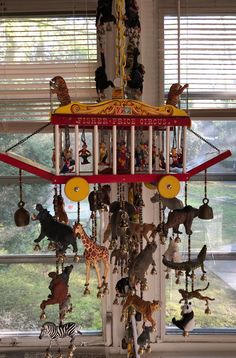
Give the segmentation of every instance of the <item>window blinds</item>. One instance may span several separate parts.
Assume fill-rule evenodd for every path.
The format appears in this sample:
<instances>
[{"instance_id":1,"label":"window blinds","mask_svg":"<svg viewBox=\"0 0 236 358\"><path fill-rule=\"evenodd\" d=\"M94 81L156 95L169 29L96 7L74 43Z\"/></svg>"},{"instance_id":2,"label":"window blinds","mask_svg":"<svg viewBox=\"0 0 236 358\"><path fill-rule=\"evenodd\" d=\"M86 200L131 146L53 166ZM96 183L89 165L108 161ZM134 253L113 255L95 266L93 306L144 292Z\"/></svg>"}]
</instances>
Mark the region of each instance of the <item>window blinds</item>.
<instances>
[{"instance_id":1,"label":"window blinds","mask_svg":"<svg viewBox=\"0 0 236 358\"><path fill-rule=\"evenodd\" d=\"M179 42L180 46L180 84L189 83L188 104L190 108L215 108L223 109L236 107L236 25L236 16L180 16L180 38ZM177 16L164 16L164 71L165 92L167 95L170 85L178 81L178 21ZM184 99L187 93L180 98Z\"/></svg>"},{"instance_id":2,"label":"window blinds","mask_svg":"<svg viewBox=\"0 0 236 358\"><path fill-rule=\"evenodd\" d=\"M0 120L49 120L50 102L49 81L55 76L62 76L66 81L72 101L89 102L94 101L96 95L95 90L94 73L97 66L97 49L95 19L93 16L86 17L42 16L24 17L11 17L1 18L0 23L1 50L0 57L0 73L1 77L0 98ZM60 105L57 99L53 94L53 109Z\"/></svg>"}]
</instances>

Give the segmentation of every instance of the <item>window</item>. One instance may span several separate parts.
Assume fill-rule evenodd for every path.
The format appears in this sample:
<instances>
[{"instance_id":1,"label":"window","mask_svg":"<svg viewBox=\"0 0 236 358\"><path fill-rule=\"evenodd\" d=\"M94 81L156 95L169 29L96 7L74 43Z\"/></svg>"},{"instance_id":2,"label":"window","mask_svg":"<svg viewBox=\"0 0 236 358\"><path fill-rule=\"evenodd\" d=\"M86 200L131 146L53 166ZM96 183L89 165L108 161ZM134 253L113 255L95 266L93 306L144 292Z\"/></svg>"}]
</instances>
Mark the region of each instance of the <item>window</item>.
<instances>
[{"instance_id":1,"label":"window","mask_svg":"<svg viewBox=\"0 0 236 358\"><path fill-rule=\"evenodd\" d=\"M52 167L53 131L51 127L32 136L42 125L41 121L48 121L50 109L49 84L50 79L58 75L62 76L66 81L72 101L90 102L95 96L94 72L97 65L97 44L94 14L83 15L72 12L68 14L49 15L41 14L25 16L6 16L2 14L0 21L0 33L2 41L2 50L0 55L2 86L0 92L0 149L4 151L29 136L27 141L16 147L13 151L48 167ZM55 254L48 250L48 239L41 241L41 251L34 251L34 241L40 233L40 224L35 221L24 227L15 227L14 214L18 208L19 196L19 170L0 162L1 173L0 188L3 207L0 224L1 237L0 242L0 269L2 300L0 327L1 334L36 334L42 324L40 320L40 304L50 293L48 287L50 283L49 272L56 271ZM73 263L74 267L70 278L69 287L74 311L67 318L76 322L89 334L101 335L103 327L101 302L97 297L97 277L92 269L90 284L91 296L84 296L85 272L85 265L82 257L84 250L82 243L78 240L79 253L81 258L79 263L74 263L72 250L68 250L65 265ZM53 204L54 186L23 172L23 197L25 208L32 215L35 211L35 204L40 203L54 215ZM89 205L87 200L80 205L80 219L86 228L87 234L91 235L91 225ZM65 199L65 206L71 225L77 218L77 204ZM51 305L46 308L47 320L58 322L58 305ZM59 107L56 95L51 101L52 106ZM87 139L90 143L90 133Z\"/></svg>"},{"instance_id":2,"label":"window","mask_svg":"<svg viewBox=\"0 0 236 358\"><path fill-rule=\"evenodd\" d=\"M234 223L235 211L234 205L235 201L235 181L227 181L221 182L209 181L207 187L208 197L210 201L209 204L213 209L214 213L214 218L210 221L197 218L193 220L193 233L191 236L191 245L193 254L196 255L204 244L207 244L207 259L205 262L205 268L207 272L207 281L200 281L201 272L200 268L195 271L196 277L194 281L194 289L204 289L209 283L209 287L206 291L199 292L204 296L209 296L209 307L211 312L210 316L205 313L206 308L205 301L193 299L194 310L196 322L196 332L201 333L224 333L235 332L236 328L236 316L233 309L229 311L229 307L235 307L236 270L235 267L236 249L234 241L234 235L235 227ZM169 333L173 332L173 326L171 322L172 317L180 318L180 306L178 302L182 297L177 289L185 287L185 276L180 277L181 285L176 285L174 272L172 272L169 280L166 280L167 329ZM203 182L195 182L188 183L188 204L198 208L201 204L201 197L203 197ZM187 245L188 239L186 235L181 235L181 242L180 244L183 261L187 261ZM188 290L191 290L191 282ZM175 334L178 332L174 330Z\"/></svg>"},{"instance_id":3,"label":"window","mask_svg":"<svg viewBox=\"0 0 236 358\"><path fill-rule=\"evenodd\" d=\"M209 289L200 293L216 299L208 304L212 313L209 317L205 312L206 307L203 301L193 300L196 323L196 328L193 333L200 334L235 334L236 328L236 316L228 311L235 301L235 284L236 280L235 267L235 246L233 240L235 210L234 206L235 174L235 146L234 135L235 121L232 117L235 112L236 101L235 92L235 75L232 71L235 65L236 48L234 39L235 31L236 10L232 2L226 0L223 8L221 2L216 2L209 0L198 4L188 1L172 2L168 1L161 1L159 6L160 22L163 27L163 36L159 41L160 45L159 52L163 51L163 66L160 74L163 79L163 92L166 97L172 83L180 81L182 85L188 83L190 88L181 95L181 108L190 110L192 125L187 134L187 169L195 166L217 155L217 147L221 152L229 148L232 152L232 156L226 160L208 169L208 177L207 194L214 211L214 220L204 221L197 218L193 223L193 233L191 237L191 245L194 256L198 253L203 245L207 245L207 259L205 263L208 281L200 281L200 275L196 269L196 279L194 283L194 289L202 289L206 287L209 280ZM181 277L181 285L176 285L175 275L171 272L170 279L166 281L166 329L167 337L173 334L182 334L172 323L172 318L180 319L180 306L178 302L182 297L178 291L180 287L185 289L185 278ZM202 204L201 200L204 196L204 172L192 178L188 185L188 204L197 208ZM189 238L185 235L181 235L180 251L186 261L188 249L187 244ZM200 134L201 138L194 133Z\"/></svg>"},{"instance_id":4,"label":"window","mask_svg":"<svg viewBox=\"0 0 236 358\"><path fill-rule=\"evenodd\" d=\"M95 95L95 87L94 76L97 60L97 51L95 18L91 16L84 17L80 16L69 16L56 15L52 16L1 17L0 22L1 49L0 60L0 74L2 79L0 93L1 108L0 113L0 120L49 120L50 105L49 82L54 76L62 76L66 81L70 96L72 101L89 102ZM53 99L58 107L58 101L55 95Z\"/></svg>"},{"instance_id":5,"label":"window","mask_svg":"<svg viewBox=\"0 0 236 358\"><path fill-rule=\"evenodd\" d=\"M177 2L175 8L169 8L168 1L162 3L163 24L164 38L163 52L164 66L164 87L166 96L171 84L179 81L183 84L188 83L190 88L181 96L182 102L182 109L187 107L186 101L188 96L188 108L192 110L217 109L232 110L236 106L235 85L236 78L235 71L235 63L236 53L235 38L236 34L234 25L236 20L235 8L227 7L227 1L224 8L218 8L211 1L207 1L203 4L194 5L189 2L181 2L181 5L178 20Z\"/></svg>"}]
</instances>

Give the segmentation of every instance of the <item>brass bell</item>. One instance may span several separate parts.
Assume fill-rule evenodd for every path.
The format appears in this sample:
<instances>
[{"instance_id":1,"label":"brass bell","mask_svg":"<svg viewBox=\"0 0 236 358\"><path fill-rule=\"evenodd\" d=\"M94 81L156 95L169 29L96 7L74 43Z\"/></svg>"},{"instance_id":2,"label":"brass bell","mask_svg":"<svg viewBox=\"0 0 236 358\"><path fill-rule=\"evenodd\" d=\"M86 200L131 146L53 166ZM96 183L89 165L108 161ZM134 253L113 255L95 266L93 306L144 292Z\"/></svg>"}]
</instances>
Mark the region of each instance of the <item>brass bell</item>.
<instances>
[{"instance_id":1,"label":"brass bell","mask_svg":"<svg viewBox=\"0 0 236 358\"><path fill-rule=\"evenodd\" d=\"M209 199L208 198L204 198L203 201L203 206L202 204L199 208L199 212L198 216L200 219L207 220L213 219L213 209L208 205L209 201Z\"/></svg>"},{"instance_id":2,"label":"brass bell","mask_svg":"<svg viewBox=\"0 0 236 358\"><path fill-rule=\"evenodd\" d=\"M14 218L16 226L20 227L27 226L29 224L30 220L30 216L29 212L25 209L24 208L25 203L22 201L21 200L18 204L18 208L19 207L16 211L14 215Z\"/></svg>"}]
</instances>

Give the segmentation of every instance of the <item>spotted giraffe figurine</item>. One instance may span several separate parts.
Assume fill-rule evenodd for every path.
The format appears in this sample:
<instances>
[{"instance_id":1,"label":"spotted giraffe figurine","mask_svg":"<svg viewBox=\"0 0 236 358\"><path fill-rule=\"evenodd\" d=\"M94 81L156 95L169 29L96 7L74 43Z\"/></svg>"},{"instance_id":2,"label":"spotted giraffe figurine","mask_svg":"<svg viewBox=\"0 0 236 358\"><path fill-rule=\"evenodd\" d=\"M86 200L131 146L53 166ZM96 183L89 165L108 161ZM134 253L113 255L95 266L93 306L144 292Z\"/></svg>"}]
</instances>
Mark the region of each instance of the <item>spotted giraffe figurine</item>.
<instances>
[{"instance_id":1,"label":"spotted giraffe figurine","mask_svg":"<svg viewBox=\"0 0 236 358\"><path fill-rule=\"evenodd\" d=\"M98 290L97 297L101 297L104 293L108 293L108 286L107 279L109 268L109 253L108 249L104 246L99 245L90 239L86 233L83 227L80 223L74 223L73 230L74 236L79 236L84 246L85 252L84 252L86 267L86 280L84 294L90 294L89 286L90 274L90 268L92 264L96 271L98 283ZM104 265L104 273L101 280L101 275L99 265L99 261L102 261Z\"/></svg>"}]
</instances>

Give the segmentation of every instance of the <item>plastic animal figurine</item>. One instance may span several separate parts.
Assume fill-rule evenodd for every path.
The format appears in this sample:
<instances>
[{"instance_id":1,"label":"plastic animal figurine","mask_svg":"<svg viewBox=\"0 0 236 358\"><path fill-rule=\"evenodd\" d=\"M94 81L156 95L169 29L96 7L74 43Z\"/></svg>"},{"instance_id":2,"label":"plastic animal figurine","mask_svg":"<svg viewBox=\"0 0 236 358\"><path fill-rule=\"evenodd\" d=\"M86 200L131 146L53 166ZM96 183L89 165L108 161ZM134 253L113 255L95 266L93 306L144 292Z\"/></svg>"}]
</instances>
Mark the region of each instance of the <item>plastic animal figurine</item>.
<instances>
[{"instance_id":1,"label":"plastic animal figurine","mask_svg":"<svg viewBox=\"0 0 236 358\"><path fill-rule=\"evenodd\" d=\"M208 246L204 245L198 255L197 258L187 261L181 262L175 262L167 260L165 256L163 254L163 259L162 261L164 265L172 269L177 270L181 270L185 271L187 276L189 276L191 271L195 270L197 268L201 267L203 274L206 274L206 271L204 269L204 262L206 258L207 248L207 247Z\"/></svg>"},{"instance_id":2,"label":"plastic animal figurine","mask_svg":"<svg viewBox=\"0 0 236 358\"><path fill-rule=\"evenodd\" d=\"M138 349L139 354L143 354L145 352L143 351L150 352L151 352L150 339L150 334L152 331L152 326L147 326L144 324L142 328L143 329L142 333L138 336L137 341L138 346L139 344L139 351Z\"/></svg>"},{"instance_id":3,"label":"plastic animal figurine","mask_svg":"<svg viewBox=\"0 0 236 358\"><path fill-rule=\"evenodd\" d=\"M67 313L71 313L73 309L71 301L71 296L72 295L68 294L66 300L64 301L60 304L59 305L59 311L60 321L63 321L64 320Z\"/></svg>"},{"instance_id":4,"label":"plastic animal figurine","mask_svg":"<svg viewBox=\"0 0 236 358\"><path fill-rule=\"evenodd\" d=\"M128 162L129 156L126 144L123 140L118 146L117 149L117 166L118 170L126 170L128 166Z\"/></svg>"},{"instance_id":5,"label":"plastic animal figurine","mask_svg":"<svg viewBox=\"0 0 236 358\"><path fill-rule=\"evenodd\" d=\"M79 157L83 158L82 159L81 165L82 163L82 165L89 164L91 163L88 160L88 158L92 155L90 151L87 149L88 147L86 143L87 142L83 142L82 147L83 148L79 150Z\"/></svg>"},{"instance_id":6,"label":"plastic animal figurine","mask_svg":"<svg viewBox=\"0 0 236 358\"><path fill-rule=\"evenodd\" d=\"M102 65L97 68L95 72L96 91L97 91L98 96L98 100L99 102L106 97L104 91L106 89L110 86L114 88L115 87L112 81L108 80L106 72L105 58L103 50L101 50L101 61Z\"/></svg>"},{"instance_id":7,"label":"plastic animal figurine","mask_svg":"<svg viewBox=\"0 0 236 358\"><path fill-rule=\"evenodd\" d=\"M86 278L85 289L84 294L89 294L90 292L88 288L89 287L90 273L90 268L92 264L95 269L97 274L98 284L98 292L97 297L101 297L102 293L108 293L107 285L108 286L107 280L109 269L109 253L108 249L104 246L99 245L95 242L90 239L86 233L84 229L80 223L74 223L73 230L74 236L79 236L83 244L85 249L84 253L86 266ZM99 261L102 261L104 266L103 282L102 283L99 266Z\"/></svg>"},{"instance_id":8,"label":"plastic animal figurine","mask_svg":"<svg viewBox=\"0 0 236 358\"><path fill-rule=\"evenodd\" d=\"M175 239L170 238L169 244L167 249L164 253L164 257L169 261L174 262L181 262L181 256L179 250L179 246L178 244L180 240L177 236ZM171 270L168 266L165 272L167 272L166 276L167 280L169 277L169 273ZM180 271L176 271L176 275L180 275Z\"/></svg>"},{"instance_id":9,"label":"plastic animal figurine","mask_svg":"<svg viewBox=\"0 0 236 358\"><path fill-rule=\"evenodd\" d=\"M140 53L138 49L139 48L134 48L133 57L133 65L127 81L127 86L134 91L133 96L134 94L134 99L139 99L142 94L143 90L143 83L144 79L145 69L143 64L138 63L138 57Z\"/></svg>"},{"instance_id":10,"label":"plastic animal figurine","mask_svg":"<svg viewBox=\"0 0 236 358\"><path fill-rule=\"evenodd\" d=\"M97 190L95 190L91 191L88 197L89 205L90 207L90 211L93 211L105 209L107 211L110 204L110 195L111 189L110 185L107 184L102 186L100 185L99 185Z\"/></svg>"},{"instance_id":11,"label":"plastic animal figurine","mask_svg":"<svg viewBox=\"0 0 236 358\"><path fill-rule=\"evenodd\" d=\"M61 274L57 274L56 272L49 272L48 276L52 279L51 280L49 287L51 294L49 295L48 296L47 300L43 300L40 305L40 307L42 310L42 315L45 314L45 309L47 305L51 305L56 304L63 305L68 298L68 287L69 279L71 272L73 268L73 265L69 265L71 266L66 266ZM61 316L60 319L62 319Z\"/></svg>"},{"instance_id":12,"label":"plastic animal figurine","mask_svg":"<svg viewBox=\"0 0 236 358\"><path fill-rule=\"evenodd\" d=\"M45 336L49 336L50 340L50 345L48 349L47 350L47 354L50 354L49 351L54 340L59 348L59 353L61 352L60 347L58 342L58 338L64 338L69 337L70 339L70 346L69 348L71 349L73 345L75 339L76 333L83 334L77 328L77 324L73 322L69 322L65 324L61 324L57 326L55 323L51 322L46 322L42 325L39 337L39 339L41 339ZM47 357L51 357L51 355L47 355ZM68 357L70 357L69 354Z\"/></svg>"},{"instance_id":13,"label":"plastic animal figurine","mask_svg":"<svg viewBox=\"0 0 236 358\"><path fill-rule=\"evenodd\" d=\"M117 248L113 250L110 255L110 263L112 263L112 258L115 257L115 261L114 263L115 269L114 267L113 273L117 273L117 265L120 266L124 266L122 267L126 268L128 264L128 253L120 248L118 250Z\"/></svg>"},{"instance_id":14,"label":"plastic animal figurine","mask_svg":"<svg viewBox=\"0 0 236 358\"><path fill-rule=\"evenodd\" d=\"M32 221L39 220L41 226L41 230L40 234L38 238L33 241L39 243L46 237L51 241L55 242L56 247L56 251L57 255L61 254L65 254L68 247L70 244L73 248L73 252L77 253L78 249L76 239L73 234L73 231L71 227L65 224L59 222L55 220L52 216L41 204L37 204L36 207L38 214L31 217Z\"/></svg>"},{"instance_id":15,"label":"plastic animal figurine","mask_svg":"<svg viewBox=\"0 0 236 358\"><path fill-rule=\"evenodd\" d=\"M69 220L67 214L65 210L65 205L63 197L60 195L56 195L58 196L54 196L53 202L56 220L67 225L69 224Z\"/></svg>"},{"instance_id":16,"label":"plastic animal figurine","mask_svg":"<svg viewBox=\"0 0 236 358\"><path fill-rule=\"evenodd\" d=\"M56 76L50 80L50 83L51 93L56 93L57 95L58 101L60 102L60 106L64 106L69 104L71 103L71 99L69 95L68 89L65 80L60 76Z\"/></svg>"},{"instance_id":17,"label":"plastic animal figurine","mask_svg":"<svg viewBox=\"0 0 236 358\"><path fill-rule=\"evenodd\" d=\"M125 25L127 28L131 28L136 29L139 31L141 30L140 20L139 17L139 13L138 15L139 8L136 0L125 0Z\"/></svg>"},{"instance_id":18,"label":"plastic animal figurine","mask_svg":"<svg viewBox=\"0 0 236 358\"><path fill-rule=\"evenodd\" d=\"M175 197L176 198L165 198L161 196L157 191L150 199L152 203L157 203L161 201L161 202L163 206L163 210L165 210L167 208L171 210L172 211L178 209L182 209L184 206L183 202L179 199Z\"/></svg>"},{"instance_id":19,"label":"plastic animal figurine","mask_svg":"<svg viewBox=\"0 0 236 358\"><path fill-rule=\"evenodd\" d=\"M131 288L129 284L129 277L124 277L117 281L117 282L115 287L116 291L119 296L126 296L128 292Z\"/></svg>"},{"instance_id":20,"label":"plastic animal figurine","mask_svg":"<svg viewBox=\"0 0 236 358\"><path fill-rule=\"evenodd\" d=\"M181 315L183 317L179 320L175 320L177 319L175 318L172 319L172 323L182 330L185 337L189 336L189 332L193 330L195 326L194 313L193 311L191 302L188 302L181 306Z\"/></svg>"},{"instance_id":21,"label":"plastic animal figurine","mask_svg":"<svg viewBox=\"0 0 236 358\"><path fill-rule=\"evenodd\" d=\"M72 148L65 148L62 154L62 158L64 163L60 171L60 173L62 173L64 174L69 172L70 173L74 171L75 160L71 157L73 157L73 152Z\"/></svg>"},{"instance_id":22,"label":"plastic animal figurine","mask_svg":"<svg viewBox=\"0 0 236 358\"><path fill-rule=\"evenodd\" d=\"M153 258L153 254L157 248L157 244L153 241L149 243L148 243L144 249L137 255L131 263L130 265L129 272L129 282L131 287L135 290L135 286L139 281L143 287L144 288L145 288L147 280L145 277L146 272L151 264L155 267L155 262Z\"/></svg>"},{"instance_id":23,"label":"plastic animal figurine","mask_svg":"<svg viewBox=\"0 0 236 358\"><path fill-rule=\"evenodd\" d=\"M209 286L209 282L206 287L202 289L197 289L189 292L183 289L179 289L179 293L182 295L182 299L178 302L180 303L184 301L190 300L194 298L205 301L207 307L205 313L209 314L210 313L209 304L209 300L214 302L215 298L211 298L207 296L203 296L200 292L207 290Z\"/></svg>"},{"instance_id":24,"label":"plastic animal figurine","mask_svg":"<svg viewBox=\"0 0 236 358\"><path fill-rule=\"evenodd\" d=\"M156 300L151 301L153 302L143 300L143 299L136 295L129 294L126 299L123 306L122 310L121 321L123 321L127 315L127 311L129 307L133 307L136 311L142 313L144 322L148 321L152 324L152 329L155 330L156 324L155 320L152 317L153 312L161 309L161 305L160 301Z\"/></svg>"},{"instance_id":25,"label":"plastic animal figurine","mask_svg":"<svg viewBox=\"0 0 236 358\"><path fill-rule=\"evenodd\" d=\"M193 219L198 216L199 212L199 209L193 208L192 206L188 205L181 209L176 209L171 212L169 212L168 216L167 223L165 223L163 227L160 223L157 227L157 232L161 232L163 228L163 230L166 237L167 236L169 228L173 228L173 232L177 234L183 233L179 231L179 225L182 224L184 225L186 234L191 236L192 232L191 228L193 220Z\"/></svg>"},{"instance_id":26,"label":"plastic animal figurine","mask_svg":"<svg viewBox=\"0 0 236 358\"><path fill-rule=\"evenodd\" d=\"M152 233L154 231L156 227L154 223L136 223L131 221L130 223L129 221L129 228L130 236L135 236L136 239L139 239L144 238L148 244L149 241L148 234L151 230Z\"/></svg>"},{"instance_id":27,"label":"plastic animal figurine","mask_svg":"<svg viewBox=\"0 0 236 358\"><path fill-rule=\"evenodd\" d=\"M108 156L108 152L107 148L106 143L102 141L99 145L99 165L109 165L109 163L107 163Z\"/></svg>"},{"instance_id":28,"label":"plastic animal figurine","mask_svg":"<svg viewBox=\"0 0 236 358\"><path fill-rule=\"evenodd\" d=\"M182 94L184 90L184 89L188 88L188 84L186 84L183 86L182 86L178 83L174 83L176 84L172 84L168 93L168 97L166 103L166 104L171 105L177 107L179 103L181 93Z\"/></svg>"},{"instance_id":29,"label":"plastic animal figurine","mask_svg":"<svg viewBox=\"0 0 236 358\"><path fill-rule=\"evenodd\" d=\"M103 23L107 23L114 22L112 23L116 24L116 19L114 15L112 13L112 0L98 0L98 2L96 14L96 27L98 26L102 26L105 24ZM108 24L107 29L108 31L112 29L111 28Z\"/></svg>"}]
</instances>

